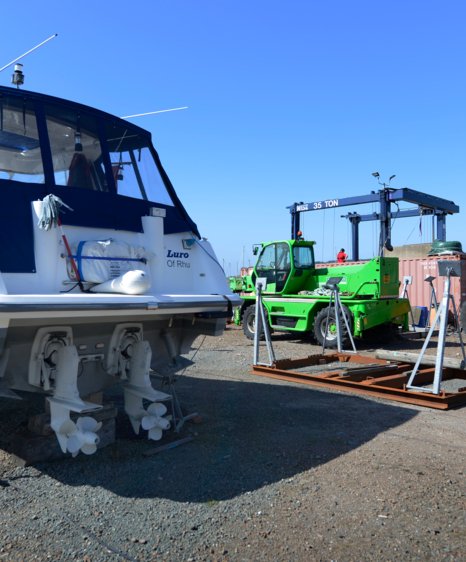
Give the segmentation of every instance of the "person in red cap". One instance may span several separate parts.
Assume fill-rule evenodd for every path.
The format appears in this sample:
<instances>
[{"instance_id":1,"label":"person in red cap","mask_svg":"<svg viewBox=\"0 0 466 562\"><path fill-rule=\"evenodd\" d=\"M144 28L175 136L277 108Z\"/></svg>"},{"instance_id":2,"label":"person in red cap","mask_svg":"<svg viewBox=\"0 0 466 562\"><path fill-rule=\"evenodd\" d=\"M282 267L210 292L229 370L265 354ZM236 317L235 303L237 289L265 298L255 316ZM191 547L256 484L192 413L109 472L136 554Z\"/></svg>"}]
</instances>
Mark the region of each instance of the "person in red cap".
<instances>
[{"instance_id":1,"label":"person in red cap","mask_svg":"<svg viewBox=\"0 0 466 562\"><path fill-rule=\"evenodd\" d=\"M337 255L337 262L342 263L346 261L348 257L346 253L345 252L344 248L341 248Z\"/></svg>"}]
</instances>

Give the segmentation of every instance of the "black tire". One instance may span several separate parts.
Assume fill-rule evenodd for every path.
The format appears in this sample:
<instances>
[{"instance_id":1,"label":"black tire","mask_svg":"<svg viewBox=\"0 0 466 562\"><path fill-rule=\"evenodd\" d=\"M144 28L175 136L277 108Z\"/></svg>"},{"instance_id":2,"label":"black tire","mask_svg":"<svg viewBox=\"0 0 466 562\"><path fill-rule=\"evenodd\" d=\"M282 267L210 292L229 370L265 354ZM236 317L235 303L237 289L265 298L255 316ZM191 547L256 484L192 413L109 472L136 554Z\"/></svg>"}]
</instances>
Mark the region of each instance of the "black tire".
<instances>
[{"instance_id":1,"label":"black tire","mask_svg":"<svg viewBox=\"0 0 466 562\"><path fill-rule=\"evenodd\" d=\"M333 307L326 307L319 311L315 318L314 325L314 335L319 344L323 346L325 340L325 348L334 349L338 347L335 308ZM346 346L351 343L345 323L342 320L340 328L341 328L342 345ZM351 314L346 306L342 305L342 310L348 320L348 324L352 329L352 321ZM327 317L328 319L328 328L327 325Z\"/></svg>"},{"instance_id":2,"label":"black tire","mask_svg":"<svg viewBox=\"0 0 466 562\"><path fill-rule=\"evenodd\" d=\"M255 305L249 305L245 310L242 319L242 324L244 335L250 340L254 340L255 334L256 320L256 316ZM262 340L265 338L263 330L261 330L260 339ZM265 313L266 319L267 321L267 313Z\"/></svg>"}]
</instances>

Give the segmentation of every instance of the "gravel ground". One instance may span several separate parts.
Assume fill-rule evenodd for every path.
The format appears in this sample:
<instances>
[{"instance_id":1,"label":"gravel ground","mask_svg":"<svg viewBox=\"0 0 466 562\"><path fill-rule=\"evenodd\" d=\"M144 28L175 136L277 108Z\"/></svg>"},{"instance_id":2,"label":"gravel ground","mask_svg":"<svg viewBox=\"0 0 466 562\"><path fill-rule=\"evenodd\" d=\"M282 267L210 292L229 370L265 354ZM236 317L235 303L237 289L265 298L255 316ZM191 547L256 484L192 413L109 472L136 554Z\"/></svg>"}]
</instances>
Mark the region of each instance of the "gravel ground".
<instances>
[{"instance_id":1,"label":"gravel ground","mask_svg":"<svg viewBox=\"0 0 466 562\"><path fill-rule=\"evenodd\" d=\"M179 434L169 433L163 442L192 435L193 441L148 457L143 454L157 445L132 435L124 418L119 419L117 442L89 457L85 456L18 468L9 454L5 435L25 421L24 403L0 400L0 430L4 448L0 450L0 560L51 561L259 561L466 560L466 408L443 412L323 390L249 375L253 347L238 328L230 325L221 338L199 338L193 365L189 360L177 383L178 396L186 412L199 412L202 423L186 423ZM318 347L283 336L275 336L274 347L278 358L301 357L320 351ZM423 341L410 339L390 344L395 349L417 350ZM447 355L458 356L459 346L449 337Z\"/></svg>"}]
</instances>

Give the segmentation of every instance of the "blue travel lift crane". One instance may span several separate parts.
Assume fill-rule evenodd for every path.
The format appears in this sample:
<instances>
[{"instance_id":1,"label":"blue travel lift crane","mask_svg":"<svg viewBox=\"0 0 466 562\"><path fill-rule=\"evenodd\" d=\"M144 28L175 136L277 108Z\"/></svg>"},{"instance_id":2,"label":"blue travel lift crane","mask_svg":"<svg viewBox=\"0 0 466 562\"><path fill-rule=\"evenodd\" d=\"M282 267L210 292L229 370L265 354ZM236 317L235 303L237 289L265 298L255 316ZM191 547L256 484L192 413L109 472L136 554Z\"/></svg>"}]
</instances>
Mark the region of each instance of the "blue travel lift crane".
<instances>
[{"instance_id":1,"label":"blue travel lift crane","mask_svg":"<svg viewBox=\"0 0 466 562\"><path fill-rule=\"evenodd\" d=\"M446 241L446 215L458 213L460 209L454 202L407 188L395 189L384 183L383 188L377 191L373 191L368 195L343 198L338 198L315 201L310 203L296 202L288 208L291 214L291 239L300 239L300 216L302 212L321 210L339 207L371 203L379 203L379 212L363 215L356 212L351 212L346 215L341 215L350 221L352 226L352 260L359 261L359 226L361 222L377 220L380 224L379 256L382 256L384 248L391 252L393 248L391 242L391 219L430 215L436 217L436 239L440 241ZM392 211L392 204L398 205L399 200L415 204L417 207L410 209ZM378 175L376 171L373 175L378 179Z\"/></svg>"}]
</instances>

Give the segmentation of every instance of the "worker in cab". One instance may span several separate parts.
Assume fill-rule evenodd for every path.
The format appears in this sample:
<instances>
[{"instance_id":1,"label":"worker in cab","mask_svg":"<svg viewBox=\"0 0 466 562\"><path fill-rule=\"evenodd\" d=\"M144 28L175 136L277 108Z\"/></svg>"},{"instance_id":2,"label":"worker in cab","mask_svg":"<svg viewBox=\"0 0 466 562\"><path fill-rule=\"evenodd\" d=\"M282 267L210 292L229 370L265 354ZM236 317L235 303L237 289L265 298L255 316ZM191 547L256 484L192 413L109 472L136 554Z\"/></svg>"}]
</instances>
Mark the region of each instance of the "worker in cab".
<instances>
[{"instance_id":1,"label":"worker in cab","mask_svg":"<svg viewBox=\"0 0 466 562\"><path fill-rule=\"evenodd\" d=\"M338 263L342 263L346 261L348 257L346 253L345 252L344 248L341 248L337 255L337 261Z\"/></svg>"}]
</instances>

